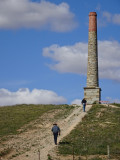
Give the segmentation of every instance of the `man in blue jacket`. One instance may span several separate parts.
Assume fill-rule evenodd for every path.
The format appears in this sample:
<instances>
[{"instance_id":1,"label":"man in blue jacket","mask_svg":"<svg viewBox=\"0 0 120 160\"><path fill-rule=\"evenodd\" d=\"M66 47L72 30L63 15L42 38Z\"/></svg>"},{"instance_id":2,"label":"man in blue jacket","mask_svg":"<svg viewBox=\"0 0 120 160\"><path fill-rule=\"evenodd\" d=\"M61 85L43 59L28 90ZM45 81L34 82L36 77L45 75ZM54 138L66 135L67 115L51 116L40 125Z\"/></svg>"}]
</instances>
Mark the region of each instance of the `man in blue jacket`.
<instances>
[{"instance_id":1,"label":"man in blue jacket","mask_svg":"<svg viewBox=\"0 0 120 160\"><path fill-rule=\"evenodd\" d=\"M81 102L83 106L83 110L85 113L85 111L86 104L87 102L85 98L83 98L82 102Z\"/></svg>"},{"instance_id":2,"label":"man in blue jacket","mask_svg":"<svg viewBox=\"0 0 120 160\"><path fill-rule=\"evenodd\" d=\"M60 136L60 128L56 125L58 124L54 123L52 128L51 131L53 132L54 138L54 142L56 146L57 144L57 138L59 134Z\"/></svg>"}]
</instances>

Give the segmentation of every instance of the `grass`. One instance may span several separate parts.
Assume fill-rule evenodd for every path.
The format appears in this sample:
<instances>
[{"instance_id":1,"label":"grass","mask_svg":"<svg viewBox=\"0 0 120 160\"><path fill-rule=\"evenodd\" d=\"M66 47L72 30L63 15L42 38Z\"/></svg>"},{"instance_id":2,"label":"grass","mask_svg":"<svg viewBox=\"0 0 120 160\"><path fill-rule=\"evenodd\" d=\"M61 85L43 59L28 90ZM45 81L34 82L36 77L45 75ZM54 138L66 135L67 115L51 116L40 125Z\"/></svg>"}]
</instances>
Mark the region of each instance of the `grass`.
<instances>
[{"instance_id":1,"label":"grass","mask_svg":"<svg viewBox=\"0 0 120 160\"><path fill-rule=\"evenodd\" d=\"M2 140L5 140L5 136L12 135L19 133L19 131L18 130L25 125L30 123L30 122L35 120L39 118L45 113L49 111L53 111L53 112L58 109L61 109L61 113L64 109L64 111L69 110L70 110L74 107L69 107L69 109L68 110L68 105L28 105L24 104L22 105L8 106L4 107L0 107L0 138L2 138Z\"/></svg>"},{"instance_id":2,"label":"grass","mask_svg":"<svg viewBox=\"0 0 120 160\"><path fill-rule=\"evenodd\" d=\"M65 105L65 108L62 108L62 111L56 114L54 118L57 119L55 120L62 118L60 119L65 118L72 112L72 111L74 108L74 106ZM75 106L75 108L76 108L76 107Z\"/></svg>"},{"instance_id":3,"label":"grass","mask_svg":"<svg viewBox=\"0 0 120 160\"><path fill-rule=\"evenodd\" d=\"M120 104L114 103L112 104L115 105L115 106L120 107Z\"/></svg>"},{"instance_id":4,"label":"grass","mask_svg":"<svg viewBox=\"0 0 120 160\"><path fill-rule=\"evenodd\" d=\"M59 146L58 147L59 153L65 155L71 155L73 152L74 149L74 154L79 156L80 155L86 156L87 155L106 155L107 153L107 147L109 144L110 148L110 154L114 156L120 156L120 125L120 104L114 104L119 107L117 108L108 107L101 105L93 105L93 107L83 119L81 123L67 136L61 141ZM20 129L31 122L38 119L45 113L50 112L54 112L58 110L60 110L60 112L54 117L57 121L58 116L60 118L66 117L65 116L71 112L74 107L66 105L27 105L23 104L23 105L10 106L4 107L0 107L0 139L5 140L6 140L6 136L17 134L19 133L19 129ZM0 156L5 155L10 152L11 152L11 148L7 148L0 153ZM103 160L99 156L95 158L90 159L93 160Z\"/></svg>"},{"instance_id":5,"label":"grass","mask_svg":"<svg viewBox=\"0 0 120 160\"><path fill-rule=\"evenodd\" d=\"M58 149L60 154L64 154L65 155L69 154L69 155L73 153L73 147L74 149L74 154L77 155L98 155L96 154L102 155L106 155L107 153L107 145L109 145L111 154L115 154L120 156L120 108L116 108L108 107L101 105L93 105L92 109L88 112L88 115L84 117L82 122L78 125L77 126L69 135L64 138L60 144Z\"/></svg>"}]
</instances>

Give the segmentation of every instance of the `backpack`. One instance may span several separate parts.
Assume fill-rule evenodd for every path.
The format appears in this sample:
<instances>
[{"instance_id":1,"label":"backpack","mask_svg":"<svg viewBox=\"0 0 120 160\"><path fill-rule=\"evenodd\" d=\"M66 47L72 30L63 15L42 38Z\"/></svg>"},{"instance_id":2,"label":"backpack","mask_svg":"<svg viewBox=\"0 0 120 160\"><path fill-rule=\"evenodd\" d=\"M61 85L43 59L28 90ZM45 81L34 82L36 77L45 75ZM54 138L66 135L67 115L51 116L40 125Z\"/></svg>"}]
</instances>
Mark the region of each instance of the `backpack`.
<instances>
[{"instance_id":1,"label":"backpack","mask_svg":"<svg viewBox=\"0 0 120 160\"><path fill-rule=\"evenodd\" d=\"M59 127L58 126L54 126L52 129L53 133L58 133L59 131Z\"/></svg>"}]
</instances>

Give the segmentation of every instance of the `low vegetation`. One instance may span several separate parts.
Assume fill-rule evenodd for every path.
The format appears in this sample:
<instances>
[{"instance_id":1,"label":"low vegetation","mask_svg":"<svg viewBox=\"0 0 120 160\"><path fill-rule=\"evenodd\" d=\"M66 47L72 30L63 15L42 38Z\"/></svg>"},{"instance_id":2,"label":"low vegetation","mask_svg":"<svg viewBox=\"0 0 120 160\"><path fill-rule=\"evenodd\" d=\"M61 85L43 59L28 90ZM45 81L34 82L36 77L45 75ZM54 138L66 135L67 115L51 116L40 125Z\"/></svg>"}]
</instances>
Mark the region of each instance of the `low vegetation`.
<instances>
[{"instance_id":1,"label":"low vegetation","mask_svg":"<svg viewBox=\"0 0 120 160\"><path fill-rule=\"evenodd\" d=\"M120 104L114 103L112 104L115 105L115 106L120 107Z\"/></svg>"},{"instance_id":2,"label":"low vegetation","mask_svg":"<svg viewBox=\"0 0 120 160\"><path fill-rule=\"evenodd\" d=\"M120 108L118 107L114 108L109 105L110 106L97 105L93 105L92 109L87 113L89 114L85 116L80 124L76 126L76 128L66 137L60 142L59 149L58 149L60 154L67 155L73 154L73 151L75 155L79 155L83 156L88 155L107 155L107 147L111 148L110 149L110 155L112 155L114 157L120 157ZM119 105L116 106L120 106L120 103Z\"/></svg>"},{"instance_id":3,"label":"low vegetation","mask_svg":"<svg viewBox=\"0 0 120 160\"><path fill-rule=\"evenodd\" d=\"M65 112L66 115L73 107L69 107L68 105L28 105L24 104L22 105L8 106L4 107L0 107L0 138L4 139L3 137L10 135L16 134L20 132L20 128L30 123L30 122L35 120L41 117L43 114L48 112L51 111L55 112L57 109L61 110L60 115L57 116L63 116L64 113ZM62 112L63 110L65 111L63 112Z\"/></svg>"},{"instance_id":4,"label":"low vegetation","mask_svg":"<svg viewBox=\"0 0 120 160\"><path fill-rule=\"evenodd\" d=\"M64 155L72 155L77 156L80 160L83 157L87 159L87 156L91 156L90 160L105 160L108 153L108 149L109 147L110 156L111 160L113 158L118 160L120 156L120 104L115 104L113 105L117 107L111 107L111 105L107 106L102 105L94 104L90 111L88 113L70 134L63 139L58 146L58 153ZM73 106L65 105L27 105L23 104L23 105L8 106L4 107L0 107L0 138L1 142L5 141L6 140L13 135L21 133L21 128L31 127L30 129L35 126L30 126L32 121L36 121L39 119L41 122L41 118L44 113L51 113L56 112L55 117L54 117L57 121L57 118L65 118L72 111L74 107ZM12 149L8 147L0 151L0 156L2 156L6 155L10 153ZM49 154L48 159L51 159L51 156ZM22 132L24 131L23 129Z\"/></svg>"}]
</instances>

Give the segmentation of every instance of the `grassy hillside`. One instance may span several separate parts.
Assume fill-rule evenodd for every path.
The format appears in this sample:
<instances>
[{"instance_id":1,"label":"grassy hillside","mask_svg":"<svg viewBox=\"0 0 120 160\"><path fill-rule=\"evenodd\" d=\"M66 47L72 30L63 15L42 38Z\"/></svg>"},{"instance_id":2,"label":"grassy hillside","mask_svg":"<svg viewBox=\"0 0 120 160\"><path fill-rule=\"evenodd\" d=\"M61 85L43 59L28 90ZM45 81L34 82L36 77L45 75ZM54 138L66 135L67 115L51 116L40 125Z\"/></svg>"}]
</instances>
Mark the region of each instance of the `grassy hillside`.
<instances>
[{"instance_id":1,"label":"grassy hillside","mask_svg":"<svg viewBox=\"0 0 120 160\"><path fill-rule=\"evenodd\" d=\"M59 149L59 153L65 155L70 154L68 155L73 154L73 150L75 155L84 155L82 156L89 155L107 155L107 147L109 144L110 150L110 154L116 157L120 157L120 107L119 109L120 105L119 103L118 108L107 107L102 105L93 105L92 109L88 112L88 115L84 117L82 122L66 137L64 138L62 142L60 142Z\"/></svg>"},{"instance_id":2,"label":"grassy hillside","mask_svg":"<svg viewBox=\"0 0 120 160\"><path fill-rule=\"evenodd\" d=\"M8 135L15 134L19 133L18 130L25 125L31 122L32 121L37 119L45 113L49 111L53 111L53 112L58 109L64 110L63 109L67 111L73 108L74 107L68 107L68 105L28 105L22 104L24 105L19 105L3 107L0 107L0 138L1 138ZM66 113L64 112L63 112L64 114ZM59 116L61 116L60 114Z\"/></svg>"},{"instance_id":3,"label":"grassy hillside","mask_svg":"<svg viewBox=\"0 0 120 160\"><path fill-rule=\"evenodd\" d=\"M112 106L95 105L94 104L92 108L88 113L83 119L70 134L62 140L58 146L59 153L63 155L72 155L73 153L78 156L97 155L103 155L101 156L107 155L107 146L109 146L110 150L110 156L116 158L116 160L118 160L120 156L120 104L113 104L117 106L115 107L117 108L110 107ZM40 120L38 123L42 122L41 121L41 117L44 113L60 111L56 113L54 119L66 117L69 112L72 112L73 106L63 105L27 105L23 104L23 105L10 106L6 107L0 107L0 138L3 142L4 139L5 141L7 136L20 133L21 132L21 128L25 129L26 127L24 126L30 127L30 129L35 126L30 126L31 124L30 122L36 121L36 123L39 118ZM100 160L104 159L105 160L107 158L100 158L96 157L98 158L93 158L90 160ZM4 153L3 151L0 155L7 154L5 149Z\"/></svg>"}]
</instances>

